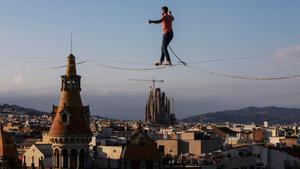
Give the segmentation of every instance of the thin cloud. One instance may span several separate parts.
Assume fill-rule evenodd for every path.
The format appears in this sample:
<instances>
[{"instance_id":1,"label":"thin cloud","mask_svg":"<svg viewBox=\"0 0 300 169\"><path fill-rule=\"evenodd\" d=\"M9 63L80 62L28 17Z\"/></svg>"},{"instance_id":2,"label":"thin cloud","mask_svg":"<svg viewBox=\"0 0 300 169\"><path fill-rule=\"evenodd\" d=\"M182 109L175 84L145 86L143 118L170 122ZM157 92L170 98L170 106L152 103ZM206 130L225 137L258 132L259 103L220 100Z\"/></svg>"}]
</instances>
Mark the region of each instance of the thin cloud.
<instances>
[{"instance_id":1,"label":"thin cloud","mask_svg":"<svg viewBox=\"0 0 300 169\"><path fill-rule=\"evenodd\" d=\"M18 73L18 74L14 76L13 80L15 85L18 86L20 86L23 81L23 77L21 73Z\"/></svg>"},{"instance_id":2,"label":"thin cloud","mask_svg":"<svg viewBox=\"0 0 300 169\"><path fill-rule=\"evenodd\" d=\"M288 58L295 58L300 57L300 45L295 45L285 48L280 49L276 51L275 56L277 58L283 59Z\"/></svg>"}]
</instances>

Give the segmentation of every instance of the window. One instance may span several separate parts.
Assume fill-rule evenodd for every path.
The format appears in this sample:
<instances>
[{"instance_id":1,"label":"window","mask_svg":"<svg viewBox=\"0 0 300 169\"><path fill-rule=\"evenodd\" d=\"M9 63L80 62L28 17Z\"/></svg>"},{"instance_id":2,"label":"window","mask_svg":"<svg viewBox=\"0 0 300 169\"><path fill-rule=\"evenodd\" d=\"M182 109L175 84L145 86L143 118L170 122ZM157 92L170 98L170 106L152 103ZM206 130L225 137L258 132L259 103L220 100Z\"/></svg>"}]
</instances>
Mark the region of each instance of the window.
<instances>
[{"instance_id":1,"label":"window","mask_svg":"<svg viewBox=\"0 0 300 169\"><path fill-rule=\"evenodd\" d=\"M84 168L85 162L85 154L84 149L82 149L80 150L79 161L79 168Z\"/></svg>"},{"instance_id":2,"label":"window","mask_svg":"<svg viewBox=\"0 0 300 169\"><path fill-rule=\"evenodd\" d=\"M131 163L129 161L127 164L127 169L131 169ZM126 162L125 165L126 167Z\"/></svg>"},{"instance_id":3,"label":"window","mask_svg":"<svg viewBox=\"0 0 300 169\"><path fill-rule=\"evenodd\" d=\"M77 168L77 150L73 149L71 150L70 161L70 168Z\"/></svg>"},{"instance_id":4,"label":"window","mask_svg":"<svg viewBox=\"0 0 300 169\"><path fill-rule=\"evenodd\" d=\"M67 114L63 113L65 114L62 114L62 122L65 123L67 122Z\"/></svg>"},{"instance_id":5,"label":"window","mask_svg":"<svg viewBox=\"0 0 300 169\"><path fill-rule=\"evenodd\" d=\"M55 162L55 167L58 168L59 166L59 151L60 150L56 149L54 155L55 153L55 161L54 164Z\"/></svg>"},{"instance_id":6,"label":"window","mask_svg":"<svg viewBox=\"0 0 300 169\"><path fill-rule=\"evenodd\" d=\"M157 161L156 160L153 164L153 169L159 169L159 165Z\"/></svg>"},{"instance_id":7,"label":"window","mask_svg":"<svg viewBox=\"0 0 300 169\"><path fill-rule=\"evenodd\" d=\"M63 160L63 168L68 168L68 154L67 150L64 149L62 152Z\"/></svg>"},{"instance_id":8,"label":"window","mask_svg":"<svg viewBox=\"0 0 300 169\"><path fill-rule=\"evenodd\" d=\"M43 161L44 161L42 156L39 160L39 167L42 167L43 165Z\"/></svg>"},{"instance_id":9,"label":"window","mask_svg":"<svg viewBox=\"0 0 300 169\"><path fill-rule=\"evenodd\" d=\"M67 109L66 107L60 114L61 122L63 125L69 125L70 121L70 114Z\"/></svg>"},{"instance_id":10,"label":"window","mask_svg":"<svg viewBox=\"0 0 300 169\"><path fill-rule=\"evenodd\" d=\"M162 154L164 154L164 145L159 145L159 152Z\"/></svg>"},{"instance_id":11,"label":"window","mask_svg":"<svg viewBox=\"0 0 300 169\"><path fill-rule=\"evenodd\" d=\"M141 162L140 165L140 169L146 169L146 166L144 162Z\"/></svg>"}]
</instances>

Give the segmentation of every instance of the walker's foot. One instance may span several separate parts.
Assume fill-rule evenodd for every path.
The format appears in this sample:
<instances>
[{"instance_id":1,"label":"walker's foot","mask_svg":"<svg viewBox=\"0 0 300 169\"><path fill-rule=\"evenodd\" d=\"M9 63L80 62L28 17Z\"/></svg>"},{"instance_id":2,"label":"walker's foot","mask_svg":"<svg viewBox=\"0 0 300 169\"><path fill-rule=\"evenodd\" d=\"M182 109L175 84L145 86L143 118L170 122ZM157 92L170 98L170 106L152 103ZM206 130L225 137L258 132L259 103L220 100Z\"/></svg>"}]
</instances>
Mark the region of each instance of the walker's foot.
<instances>
[{"instance_id":1,"label":"walker's foot","mask_svg":"<svg viewBox=\"0 0 300 169\"><path fill-rule=\"evenodd\" d=\"M171 66L173 64L169 61L167 61L163 64L166 66Z\"/></svg>"},{"instance_id":2,"label":"walker's foot","mask_svg":"<svg viewBox=\"0 0 300 169\"><path fill-rule=\"evenodd\" d=\"M155 66L161 66L162 64L163 63L159 61L155 63Z\"/></svg>"}]
</instances>

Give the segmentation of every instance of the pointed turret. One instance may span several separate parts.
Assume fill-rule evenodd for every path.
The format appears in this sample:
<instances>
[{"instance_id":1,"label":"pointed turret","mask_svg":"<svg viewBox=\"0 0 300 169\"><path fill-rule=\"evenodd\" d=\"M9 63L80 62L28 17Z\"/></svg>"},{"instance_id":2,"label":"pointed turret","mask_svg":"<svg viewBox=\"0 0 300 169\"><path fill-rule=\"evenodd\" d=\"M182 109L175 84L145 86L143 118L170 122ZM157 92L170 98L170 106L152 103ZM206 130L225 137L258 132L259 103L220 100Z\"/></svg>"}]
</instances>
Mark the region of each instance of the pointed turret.
<instances>
[{"instance_id":1,"label":"pointed turret","mask_svg":"<svg viewBox=\"0 0 300 169\"><path fill-rule=\"evenodd\" d=\"M78 74L77 76L75 58L73 54L70 54L67 58L66 75L61 76L61 91L60 100L58 106L54 106L53 109L54 118L49 132L49 137L73 136L90 136L91 132L89 124L89 116L90 114L88 105L83 107L80 94L81 88L80 80L81 78Z\"/></svg>"}]
</instances>

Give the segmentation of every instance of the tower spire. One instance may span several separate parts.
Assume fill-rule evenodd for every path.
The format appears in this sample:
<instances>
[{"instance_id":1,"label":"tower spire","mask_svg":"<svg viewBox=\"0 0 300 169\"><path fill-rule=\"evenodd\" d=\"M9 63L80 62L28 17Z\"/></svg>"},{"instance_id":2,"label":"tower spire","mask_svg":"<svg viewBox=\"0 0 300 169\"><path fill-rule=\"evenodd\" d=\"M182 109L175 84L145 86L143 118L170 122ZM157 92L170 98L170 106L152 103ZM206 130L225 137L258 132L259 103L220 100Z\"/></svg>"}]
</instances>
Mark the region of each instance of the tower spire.
<instances>
[{"instance_id":1,"label":"tower spire","mask_svg":"<svg viewBox=\"0 0 300 169\"><path fill-rule=\"evenodd\" d=\"M71 37L70 42L70 54L73 54L72 51L73 44L72 43L73 37L72 39L73 36L71 31L71 35L70 39Z\"/></svg>"}]
</instances>

